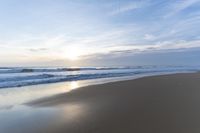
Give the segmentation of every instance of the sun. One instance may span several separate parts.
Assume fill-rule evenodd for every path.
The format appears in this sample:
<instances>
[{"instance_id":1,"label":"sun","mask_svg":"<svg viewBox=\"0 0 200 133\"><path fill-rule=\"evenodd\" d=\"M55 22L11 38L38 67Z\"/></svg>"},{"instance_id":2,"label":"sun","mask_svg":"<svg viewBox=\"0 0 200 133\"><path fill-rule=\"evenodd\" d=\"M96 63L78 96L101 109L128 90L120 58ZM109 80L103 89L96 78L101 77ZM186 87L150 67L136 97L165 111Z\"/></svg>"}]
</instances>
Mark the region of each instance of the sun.
<instances>
[{"instance_id":1,"label":"sun","mask_svg":"<svg viewBox=\"0 0 200 133\"><path fill-rule=\"evenodd\" d=\"M67 54L67 58L70 60L78 60L79 56L77 52L75 51L71 51Z\"/></svg>"},{"instance_id":2,"label":"sun","mask_svg":"<svg viewBox=\"0 0 200 133\"><path fill-rule=\"evenodd\" d=\"M80 49L73 47L71 48L67 48L69 49L65 51L67 51L65 57L66 55L66 58L72 61L79 60L81 53Z\"/></svg>"}]
</instances>

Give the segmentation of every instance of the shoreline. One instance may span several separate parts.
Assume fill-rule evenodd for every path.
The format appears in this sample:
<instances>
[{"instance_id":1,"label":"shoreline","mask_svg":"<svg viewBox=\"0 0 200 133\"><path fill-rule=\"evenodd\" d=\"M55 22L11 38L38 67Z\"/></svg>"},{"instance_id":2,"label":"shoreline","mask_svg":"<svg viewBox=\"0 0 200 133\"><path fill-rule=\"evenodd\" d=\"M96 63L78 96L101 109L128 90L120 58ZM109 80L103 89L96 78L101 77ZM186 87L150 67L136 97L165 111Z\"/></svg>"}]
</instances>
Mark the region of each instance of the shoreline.
<instances>
[{"instance_id":1,"label":"shoreline","mask_svg":"<svg viewBox=\"0 0 200 133\"><path fill-rule=\"evenodd\" d=\"M0 89L0 93L1 93L0 97L0 101L3 101L0 103L0 107L1 109L19 105L33 101L39 99L51 97L56 95L66 93L72 91L70 90L75 90L84 87L94 85L98 85L108 83L123 81L146 77L158 75L174 74L174 72L168 73L170 72L165 72L161 73L151 73L147 75L145 74L141 74L133 76L129 76L112 78L97 79L91 80L86 80L67 82L61 82L50 84L52 83L46 84L34 85L30 86L26 86L20 87L21 88L16 87L9 89ZM181 72L176 72L179 73ZM189 72L184 72L187 73Z\"/></svg>"},{"instance_id":2,"label":"shoreline","mask_svg":"<svg viewBox=\"0 0 200 133\"><path fill-rule=\"evenodd\" d=\"M0 126L0 131L10 133L23 133L27 132L32 133L67 133L65 132L74 133L131 133L135 132L146 133L190 133L200 133L200 105L199 107L200 99L200 72L195 73L184 73L161 75L139 78L131 80L113 82L109 83L94 85L83 87L64 94L60 94L55 96L37 100L25 104L29 109L3 116L10 117L10 122L1 130L1 124ZM4 123L3 119L0 119L0 122ZM22 117L24 113L26 117Z\"/></svg>"},{"instance_id":3,"label":"shoreline","mask_svg":"<svg viewBox=\"0 0 200 133\"><path fill-rule=\"evenodd\" d=\"M54 95L52 96L41 98L35 100L29 101L31 102L24 103L24 105L33 106L37 106L39 105L41 107L39 103L41 103L52 99L56 99L63 96L70 95L72 95L69 93L73 93L72 94L77 92L81 90L80 89L84 91L85 88L86 90L89 86L89 88L93 88L101 86L112 85L120 83L124 83L125 84L129 82L134 82L136 80L142 80L148 78L146 79L152 78L170 76L184 75L190 74L188 75L195 74L199 74L200 76L200 72L179 72L177 73L172 73L156 74L149 75L141 76L141 75L138 77L131 77L133 76L127 77L117 77L120 79L111 80L106 82L104 81L101 83L94 83L89 85L85 85L80 87L78 87L75 89L65 93L59 94Z\"/></svg>"}]
</instances>

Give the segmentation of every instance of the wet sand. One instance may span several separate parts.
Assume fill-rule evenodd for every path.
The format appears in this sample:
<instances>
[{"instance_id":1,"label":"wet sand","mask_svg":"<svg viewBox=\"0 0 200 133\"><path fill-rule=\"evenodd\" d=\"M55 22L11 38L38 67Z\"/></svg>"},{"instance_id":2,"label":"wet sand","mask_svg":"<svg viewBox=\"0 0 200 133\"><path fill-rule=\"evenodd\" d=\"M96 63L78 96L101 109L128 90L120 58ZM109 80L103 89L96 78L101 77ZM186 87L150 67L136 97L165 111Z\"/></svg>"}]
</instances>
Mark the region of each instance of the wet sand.
<instances>
[{"instance_id":1,"label":"wet sand","mask_svg":"<svg viewBox=\"0 0 200 133\"><path fill-rule=\"evenodd\" d=\"M21 127L15 128L15 133L19 132L23 133L27 132L32 133L104 133L200 133L200 73L186 73L184 74L177 74L157 76L147 77L133 80L102 84L103 85L94 85L77 89L65 94L58 95L51 97L30 102L26 104L33 110L36 109L44 109L42 115L33 115L29 114L28 121L21 123ZM47 111L52 109L58 110L50 113ZM5 133L10 133L13 131L9 130Z\"/></svg>"}]
</instances>

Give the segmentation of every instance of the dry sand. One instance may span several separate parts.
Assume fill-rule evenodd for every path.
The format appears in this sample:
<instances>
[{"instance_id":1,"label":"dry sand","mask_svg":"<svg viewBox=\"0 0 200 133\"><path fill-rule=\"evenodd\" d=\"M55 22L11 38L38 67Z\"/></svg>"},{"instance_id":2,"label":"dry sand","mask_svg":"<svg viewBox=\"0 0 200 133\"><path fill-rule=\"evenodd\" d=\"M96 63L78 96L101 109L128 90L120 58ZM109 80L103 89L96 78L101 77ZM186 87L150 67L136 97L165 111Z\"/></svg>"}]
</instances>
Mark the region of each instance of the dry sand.
<instances>
[{"instance_id":1,"label":"dry sand","mask_svg":"<svg viewBox=\"0 0 200 133\"><path fill-rule=\"evenodd\" d=\"M37 126L33 129L29 130L29 132L46 133L200 133L200 73L186 73L184 74L177 74L158 76L147 77L133 80L110 83L99 85L95 85L81 88L68 93L48 98L38 100L27 104L33 108L66 108L64 115L56 114L48 121L55 121L48 124L44 122L40 122L39 127ZM39 117L35 122L39 121ZM21 130L22 133L25 130Z\"/></svg>"}]
</instances>

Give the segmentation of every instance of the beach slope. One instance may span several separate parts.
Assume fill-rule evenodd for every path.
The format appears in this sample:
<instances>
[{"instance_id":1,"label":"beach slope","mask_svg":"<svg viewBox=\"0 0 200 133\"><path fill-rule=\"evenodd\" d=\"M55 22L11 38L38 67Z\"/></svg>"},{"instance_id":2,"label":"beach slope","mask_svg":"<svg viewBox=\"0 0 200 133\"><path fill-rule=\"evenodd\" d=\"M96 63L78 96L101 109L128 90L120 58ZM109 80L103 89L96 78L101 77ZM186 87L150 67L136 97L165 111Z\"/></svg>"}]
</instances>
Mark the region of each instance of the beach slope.
<instances>
[{"instance_id":1,"label":"beach slope","mask_svg":"<svg viewBox=\"0 0 200 133\"><path fill-rule=\"evenodd\" d=\"M42 99L28 103L28 105L34 108L52 107L55 108L73 108L70 115L70 111L66 112L65 116L78 115L65 118L54 125L49 126L48 129L43 129L43 131L48 132L67 133L65 132L74 133L146 133L200 133L200 73L184 73L182 74L177 74L146 77L133 80L102 84L103 85L95 85L81 88L68 93L48 98Z\"/></svg>"}]
</instances>

